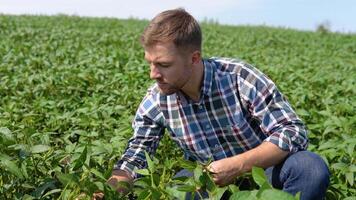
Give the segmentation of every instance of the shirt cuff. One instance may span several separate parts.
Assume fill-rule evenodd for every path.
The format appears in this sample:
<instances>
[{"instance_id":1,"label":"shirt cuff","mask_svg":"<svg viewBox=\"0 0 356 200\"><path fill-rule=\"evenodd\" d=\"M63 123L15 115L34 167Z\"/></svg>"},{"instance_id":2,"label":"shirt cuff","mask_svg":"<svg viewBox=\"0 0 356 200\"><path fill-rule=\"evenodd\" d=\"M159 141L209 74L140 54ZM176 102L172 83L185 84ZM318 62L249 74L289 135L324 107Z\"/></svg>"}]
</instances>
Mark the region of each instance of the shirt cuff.
<instances>
[{"instance_id":1,"label":"shirt cuff","mask_svg":"<svg viewBox=\"0 0 356 200\"><path fill-rule=\"evenodd\" d=\"M274 144L280 148L281 149L285 151L289 151L291 153L297 152L298 150L298 148L293 146L290 137L285 135L284 133L275 132L265 139L264 141L270 142Z\"/></svg>"}]
</instances>

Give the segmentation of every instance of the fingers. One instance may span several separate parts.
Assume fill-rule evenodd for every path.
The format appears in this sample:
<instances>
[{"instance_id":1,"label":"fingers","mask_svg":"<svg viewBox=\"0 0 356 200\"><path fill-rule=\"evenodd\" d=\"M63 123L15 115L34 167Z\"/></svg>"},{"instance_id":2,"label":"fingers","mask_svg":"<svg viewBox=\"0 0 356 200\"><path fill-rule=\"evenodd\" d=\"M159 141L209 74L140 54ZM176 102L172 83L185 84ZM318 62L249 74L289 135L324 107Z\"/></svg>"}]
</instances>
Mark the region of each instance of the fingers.
<instances>
[{"instance_id":1,"label":"fingers","mask_svg":"<svg viewBox=\"0 0 356 200\"><path fill-rule=\"evenodd\" d=\"M215 170L214 166L212 162L211 164L206 167L206 168L208 171L209 172L212 174L217 174L218 173L216 169Z\"/></svg>"},{"instance_id":2,"label":"fingers","mask_svg":"<svg viewBox=\"0 0 356 200\"><path fill-rule=\"evenodd\" d=\"M92 197L92 200L100 200L104 199L104 193L100 192L95 192Z\"/></svg>"},{"instance_id":3,"label":"fingers","mask_svg":"<svg viewBox=\"0 0 356 200\"><path fill-rule=\"evenodd\" d=\"M214 182L214 183L218 183L219 181L218 177L212 176L212 178Z\"/></svg>"},{"instance_id":4,"label":"fingers","mask_svg":"<svg viewBox=\"0 0 356 200\"><path fill-rule=\"evenodd\" d=\"M206 167L206 170L210 173L212 180L216 183L217 183L221 181L220 179L220 175L217 171L214 166L214 163L212 163Z\"/></svg>"}]
</instances>

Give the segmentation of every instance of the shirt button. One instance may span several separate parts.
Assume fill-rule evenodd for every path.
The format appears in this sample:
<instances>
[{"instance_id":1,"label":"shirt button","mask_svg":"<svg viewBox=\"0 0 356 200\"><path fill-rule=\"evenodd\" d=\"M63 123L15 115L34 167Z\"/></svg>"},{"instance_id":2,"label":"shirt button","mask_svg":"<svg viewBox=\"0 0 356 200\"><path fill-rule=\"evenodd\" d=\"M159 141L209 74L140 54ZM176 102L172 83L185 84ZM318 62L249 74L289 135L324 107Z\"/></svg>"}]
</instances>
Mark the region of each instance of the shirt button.
<instances>
[{"instance_id":1,"label":"shirt button","mask_svg":"<svg viewBox=\"0 0 356 200\"><path fill-rule=\"evenodd\" d=\"M210 125L207 124L206 127L206 129L210 129Z\"/></svg>"},{"instance_id":2,"label":"shirt button","mask_svg":"<svg viewBox=\"0 0 356 200\"><path fill-rule=\"evenodd\" d=\"M203 106L201 105L199 105L199 109L203 109Z\"/></svg>"}]
</instances>

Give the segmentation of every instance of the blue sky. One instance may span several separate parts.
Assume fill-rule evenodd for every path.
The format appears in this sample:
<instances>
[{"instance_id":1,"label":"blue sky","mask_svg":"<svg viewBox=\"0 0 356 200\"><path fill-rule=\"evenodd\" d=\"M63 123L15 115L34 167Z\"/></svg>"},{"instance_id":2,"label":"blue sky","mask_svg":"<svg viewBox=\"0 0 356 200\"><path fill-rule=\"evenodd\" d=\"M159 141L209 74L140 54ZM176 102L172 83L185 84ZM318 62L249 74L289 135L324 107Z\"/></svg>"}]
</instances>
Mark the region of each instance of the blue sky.
<instances>
[{"instance_id":1,"label":"blue sky","mask_svg":"<svg viewBox=\"0 0 356 200\"><path fill-rule=\"evenodd\" d=\"M214 1L200 0L130 0L126 1L120 0L20 0L0 0L0 13L11 14L40 14L51 15L60 13L63 14L85 16L108 17L125 18L134 17L142 19L150 19L163 10L175 8L179 7L183 7L199 20L208 19L213 19L222 24L241 25L265 25L279 27L285 27L303 30L315 30L318 24L327 23L332 31L356 33L356 0L339 0L335 1L323 0L218 0Z\"/></svg>"}]
</instances>

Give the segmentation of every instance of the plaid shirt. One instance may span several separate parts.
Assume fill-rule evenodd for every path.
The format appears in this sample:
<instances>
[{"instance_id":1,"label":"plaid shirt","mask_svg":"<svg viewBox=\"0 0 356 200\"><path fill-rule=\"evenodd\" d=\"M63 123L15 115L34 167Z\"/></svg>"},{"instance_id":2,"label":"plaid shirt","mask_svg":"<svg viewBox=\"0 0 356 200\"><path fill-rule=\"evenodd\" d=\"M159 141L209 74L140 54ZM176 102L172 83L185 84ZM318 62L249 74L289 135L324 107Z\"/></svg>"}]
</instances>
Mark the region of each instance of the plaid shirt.
<instances>
[{"instance_id":1,"label":"plaid shirt","mask_svg":"<svg viewBox=\"0 0 356 200\"><path fill-rule=\"evenodd\" d=\"M273 82L258 70L250 65L239 60L218 58L204 59L204 78L201 89L201 94L199 102L195 102L180 92L170 95L160 94L157 83L151 87L138 108L133 122L134 136L129 140L128 145L120 161L113 168L128 171L132 176L136 178L135 168L144 168L146 164L144 152L154 153L166 128L172 139L183 149L185 158L203 163L209 160L218 160L242 153L258 146L264 141L268 141L287 151L292 153L306 148L308 143L306 129L302 122L297 116L287 101L278 90Z\"/></svg>"}]
</instances>

